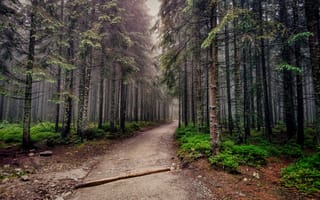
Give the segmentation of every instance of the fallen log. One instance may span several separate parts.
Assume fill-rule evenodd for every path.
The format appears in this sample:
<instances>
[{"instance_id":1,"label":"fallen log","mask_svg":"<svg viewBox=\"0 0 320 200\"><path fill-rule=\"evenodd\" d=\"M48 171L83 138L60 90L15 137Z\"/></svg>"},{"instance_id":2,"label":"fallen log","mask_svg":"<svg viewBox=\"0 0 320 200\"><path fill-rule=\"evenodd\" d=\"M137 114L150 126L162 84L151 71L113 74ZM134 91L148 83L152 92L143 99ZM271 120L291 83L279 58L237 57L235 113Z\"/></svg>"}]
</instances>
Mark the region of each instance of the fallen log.
<instances>
[{"instance_id":1,"label":"fallen log","mask_svg":"<svg viewBox=\"0 0 320 200\"><path fill-rule=\"evenodd\" d=\"M88 187L92 187L102 185L108 183L117 181L127 179L144 176L153 174L167 172L171 170L170 168L164 168L160 169L154 170L138 173L137 173L126 175L115 177L108 178L99 180L96 180L79 184L74 187L76 189L84 188Z\"/></svg>"}]
</instances>

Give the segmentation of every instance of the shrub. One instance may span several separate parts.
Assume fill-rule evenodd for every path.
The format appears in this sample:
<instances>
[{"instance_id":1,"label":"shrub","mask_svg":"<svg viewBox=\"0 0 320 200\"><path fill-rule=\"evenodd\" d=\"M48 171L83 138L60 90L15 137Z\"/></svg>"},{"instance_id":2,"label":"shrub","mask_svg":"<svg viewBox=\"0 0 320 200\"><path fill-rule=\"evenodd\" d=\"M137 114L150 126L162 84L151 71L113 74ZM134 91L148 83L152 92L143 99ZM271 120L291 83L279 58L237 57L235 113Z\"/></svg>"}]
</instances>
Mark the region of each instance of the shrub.
<instances>
[{"instance_id":1,"label":"shrub","mask_svg":"<svg viewBox=\"0 0 320 200\"><path fill-rule=\"evenodd\" d=\"M295 187L304 192L309 193L320 192L320 152L318 152L311 156L305 157L287 167L282 170L282 179L284 183L287 187Z\"/></svg>"},{"instance_id":2,"label":"shrub","mask_svg":"<svg viewBox=\"0 0 320 200\"><path fill-rule=\"evenodd\" d=\"M303 154L303 152L300 146L296 144L292 143L289 143L287 144L282 147L280 147L280 151L282 155L289 156L289 157L298 158L302 156Z\"/></svg>"},{"instance_id":3,"label":"shrub","mask_svg":"<svg viewBox=\"0 0 320 200\"><path fill-rule=\"evenodd\" d=\"M218 155L210 157L209 160L211 164L219 166L229 171L235 171L240 164L245 164L253 166L258 166L266 164L266 158L269 156L268 151L258 146L250 145L235 145L234 141L227 140L221 144L221 151Z\"/></svg>"},{"instance_id":4,"label":"shrub","mask_svg":"<svg viewBox=\"0 0 320 200\"><path fill-rule=\"evenodd\" d=\"M176 131L176 138L178 139L180 146L180 150L179 148L178 155L181 157L185 157L191 160L206 156L210 156L211 154L210 136L211 135L207 134L198 133L194 127L190 125L191 126L183 127L181 128Z\"/></svg>"},{"instance_id":5,"label":"shrub","mask_svg":"<svg viewBox=\"0 0 320 200\"><path fill-rule=\"evenodd\" d=\"M236 171L239 165L238 159L236 155L232 155L232 153L227 151L220 153L216 156L211 156L209 159L210 164L215 165L221 167L226 170L229 171Z\"/></svg>"}]
</instances>

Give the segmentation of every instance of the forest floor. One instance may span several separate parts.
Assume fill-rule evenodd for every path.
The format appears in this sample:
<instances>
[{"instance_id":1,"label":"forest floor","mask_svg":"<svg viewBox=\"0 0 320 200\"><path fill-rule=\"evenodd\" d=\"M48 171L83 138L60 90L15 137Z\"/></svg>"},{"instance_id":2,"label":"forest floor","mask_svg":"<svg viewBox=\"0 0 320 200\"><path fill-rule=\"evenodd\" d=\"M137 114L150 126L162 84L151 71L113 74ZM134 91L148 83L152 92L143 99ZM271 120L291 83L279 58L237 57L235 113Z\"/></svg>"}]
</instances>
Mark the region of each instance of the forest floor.
<instances>
[{"instance_id":1,"label":"forest floor","mask_svg":"<svg viewBox=\"0 0 320 200\"><path fill-rule=\"evenodd\" d=\"M0 150L0 175L12 174L11 178L0 179L0 199L12 200L27 199L54 199L59 200L68 199L91 200L110 199L114 200L137 199L195 200L206 199L210 200L217 199L294 199L316 199L320 197L310 197L300 193L293 189L287 189L280 184L280 169L291 163L291 160L270 159L267 166L258 169L244 166L240 167L240 174L230 174L220 170L213 169L206 160L202 159L188 165L182 165L176 157L176 147L173 135L178 123L170 123L150 129L141 130L131 138L114 141L96 141L74 146L59 146L52 148L42 147L28 154L19 153L16 149ZM166 172L124 180L89 188L75 190L74 186L85 181L97 180L116 176L142 172L171 166L172 171ZM54 155L47 157L40 157L39 152L50 149Z\"/></svg>"}]
</instances>

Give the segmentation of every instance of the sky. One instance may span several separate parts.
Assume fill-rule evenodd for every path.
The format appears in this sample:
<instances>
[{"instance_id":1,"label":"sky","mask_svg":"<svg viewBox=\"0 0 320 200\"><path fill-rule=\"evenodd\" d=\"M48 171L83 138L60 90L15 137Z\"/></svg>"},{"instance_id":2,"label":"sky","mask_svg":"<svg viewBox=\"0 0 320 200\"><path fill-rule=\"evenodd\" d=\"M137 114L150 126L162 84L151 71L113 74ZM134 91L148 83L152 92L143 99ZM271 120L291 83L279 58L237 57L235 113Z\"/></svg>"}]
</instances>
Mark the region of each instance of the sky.
<instances>
[{"instance_id":1,"label":"sky","mask_svg":"<svg viewBox=\"0 0 320 200\"><path fill-rule=\"evenodd\" d=\"M153 16L156 16L157 15L160 8L160 4L161 4L159 0L148 0L146 1L148 8L149 6L150 11L149 9L149 14Z\"/></svg>"}]
</instances>

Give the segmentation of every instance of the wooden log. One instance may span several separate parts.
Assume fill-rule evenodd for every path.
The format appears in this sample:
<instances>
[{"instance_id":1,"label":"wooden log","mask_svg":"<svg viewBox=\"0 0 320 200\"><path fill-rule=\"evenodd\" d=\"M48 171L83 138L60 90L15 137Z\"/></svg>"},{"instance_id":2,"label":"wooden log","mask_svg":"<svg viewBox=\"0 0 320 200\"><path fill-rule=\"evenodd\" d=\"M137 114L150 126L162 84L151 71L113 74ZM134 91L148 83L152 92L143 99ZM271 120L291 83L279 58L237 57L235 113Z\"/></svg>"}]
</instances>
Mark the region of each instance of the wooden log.
<instances>
[{"instance_id":1,"label":"wooden log","mask_svg":"<svg viewBox=\"0 0 320 200\"><path fill-rule=\"evenodd\" d=\"M160 169L159 169L143 172L126 175L114 177L98 180L91 181L79 184L75 186L75 189L85 188L88 187L92 187L102 185L104 184L113 182L121 180L127 179L144 176L153 174L167 172L171 170L170 168L162 168Z\"/></svg>"}]
</instances>

